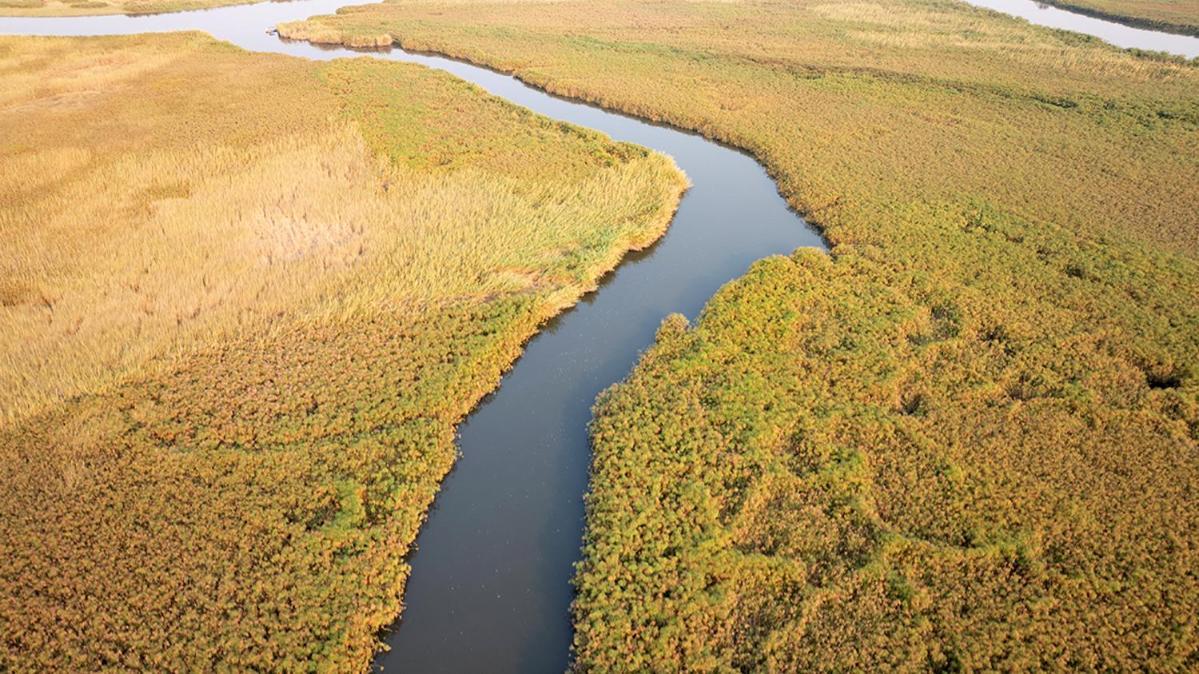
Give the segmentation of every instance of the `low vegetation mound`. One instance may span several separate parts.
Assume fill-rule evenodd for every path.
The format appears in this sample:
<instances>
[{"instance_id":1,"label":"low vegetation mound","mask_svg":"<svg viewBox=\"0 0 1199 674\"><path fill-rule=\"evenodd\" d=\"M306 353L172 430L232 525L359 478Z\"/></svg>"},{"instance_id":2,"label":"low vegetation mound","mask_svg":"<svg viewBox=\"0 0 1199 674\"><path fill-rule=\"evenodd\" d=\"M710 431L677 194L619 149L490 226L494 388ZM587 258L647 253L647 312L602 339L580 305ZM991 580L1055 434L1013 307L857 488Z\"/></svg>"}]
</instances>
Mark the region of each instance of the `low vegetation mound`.
<instances>
[{"instance_id":1,"label":"low vegetation mound","mask_svg":"<svg viewBox=\"0 0 1199 674\"><path fill-rule=\"evenodd\" d=\"M1199 217L1199 68L1178 59L1121 51L1085 36L1044 29L948 0L879 0L868 2L560 2L407 0L360 7L282 30L327 41L373 40L450 54L508 71L550 90L695 130L750 150L764 161L791 202L824 230L833 254L769 259L717 296L693 330L672 318L633 376L598 403L587 537L575 608L577 665L583 671L877 670L885 668L992 669L1066 668L1188 670L1199 666L1199 511Z\"/></svg>"},{"instance_id":2,"label":"low vegetation mound","mask_svg":"<svg viewBox=\"0 0 1199 674\"><path fill-rule=\"evenodd\" d=\"M1111 670L1190 671L1199 661L1199 499L1199 389L1190 373L1182 384L1154 383L1125 344L1107 329L1069 334L1022 324L1020 314L1031 305L1053 323L1076 317L1048 300L1030 298L1015 308L989 303L923 305L904 293L928 289L919 278L894 276L891 283L863 282L878 271L867 262L805 253L763 260L712 299L693 330L680 315L668 319L632 377L600 397L592 430L595 449L585 560L579 571L575 622L581 671L981 671Z\"/></svg>"},{"instance_id":3,"label":"low vegetation mound","mask_svg":"<svg viewBox=\"0 0 1199 674\"><path fill-rule=\"evenodd\" d=\"M93 39L0 38L0 374L0 670L98 671L103 669L364 670L377 647L377 632L396 618L408 569L403 558L442 478L454 461L453 426L492 388L542 321L571 304L628 250L646 245L663 233L686 181L667 158L516 108L446 74L366 58L319 63L246 53L197 33Z\"/></svg>"}]
</instances>

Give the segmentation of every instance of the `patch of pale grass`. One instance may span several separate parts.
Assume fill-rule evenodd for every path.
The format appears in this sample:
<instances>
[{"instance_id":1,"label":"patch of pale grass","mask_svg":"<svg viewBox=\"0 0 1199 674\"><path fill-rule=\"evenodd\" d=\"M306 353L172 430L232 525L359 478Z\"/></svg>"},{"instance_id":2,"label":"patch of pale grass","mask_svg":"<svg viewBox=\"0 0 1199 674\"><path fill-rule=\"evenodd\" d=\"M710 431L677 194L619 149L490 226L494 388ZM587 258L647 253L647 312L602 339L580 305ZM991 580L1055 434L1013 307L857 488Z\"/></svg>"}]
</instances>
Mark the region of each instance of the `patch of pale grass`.
<instances>
[{"instance_id":1,"label":"patch of pale grass","mask_svg":"<svg viewBox=\"0 0 1199 674\"><path fill-rule=\"evenodd\" d=\"M378 170L363 141L346 125L337 129L271 142L251 152L229 148L192 148L187 151L125 156L81 171L79 164L88 154L50 151L42 163L25 157L19 185L3 185L7 191L36 195L0 212L0 226L6 244L0 252L0 267L9 283L23 287L23 293L5 304L0 342L0 403L7 420L128 374L129 370L165 349L230 331L295 306L327 275L349 268L363 253L362 245ZM71 175L70 166L81 179L48 188L55 176Z\"/></svg>"},{"instance_id":2,"label":"patch of pale grass","mask_svg":"<svg viewBox=\"0 0 1199 674\"><path fill-rule=\"evenodd\" d=\"M327 316L490 296L513 290L512 272L554 288L586 282L556 269L596 231L634 228L662 195L654 186L672 170L658 158L634 157L621 166L591 170L581 178L522 180L468 166L451 172L413 169L378 159L350 120L334 121L336 103L327 96L306 96L312 108L266 142L248 142L236 127L196 133L195 127L213 126L200 99L197 111L179 110L196 137L162 141L152 124L155 104L175 104L179 54L167 50L119 49L106 51L94 62L67 53L52 64L47 57L63 43L43 40L21 48L12 39L2 43L24 67L8 71L0 123L7 130L0 190L6 205L0 212L0 280L4 287L0 341L0 420L8 421L124 377L157 354L243 331L287 312ZM119 105L120 98L157 87L169 92L137 109ZM614 194L646 195L603 208ZM100 136L87 133L96 114L103 115ZM150 147L130 152L141 137ZM254 93L269 100L282 90Z\"/></svg>"}]
</instances>

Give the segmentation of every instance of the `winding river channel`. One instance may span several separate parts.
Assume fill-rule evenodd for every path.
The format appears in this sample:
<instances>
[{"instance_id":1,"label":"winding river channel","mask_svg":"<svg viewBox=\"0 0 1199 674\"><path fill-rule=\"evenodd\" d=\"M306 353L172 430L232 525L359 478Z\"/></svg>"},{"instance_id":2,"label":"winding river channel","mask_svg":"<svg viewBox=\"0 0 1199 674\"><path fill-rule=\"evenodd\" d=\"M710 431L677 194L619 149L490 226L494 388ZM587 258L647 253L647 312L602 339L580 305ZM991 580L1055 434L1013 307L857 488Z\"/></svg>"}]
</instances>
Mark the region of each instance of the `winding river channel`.
<instances>
[{"instance_id":1,"label":"winding river channel","mask_svg":"<svg viewBox=\"0 0 1199 674\"><path fill-rule=\"evenodd\" d=\"M1188 58L1199 58L1199 37L1139 28L1106 19L1084 15L1055 7L1033 0L963 0L969 4L1001 12L1024 19L1033 24L1091 35L1119 47L1163 52Z\"/></svg>"},{"instance_id":2,"label":"winding river channel","mask_svg":"<svg viewBox=\"0 0 1199 674\"><path fill-rule=\"evenodd\" d=\"M460 461L446 480L416 544L401 625L387 637L391 649L377 660L387 671L434 672L563 672L569 661L571 579L580 548L590 451L586 429L593 401L601 390L626 376L665 315L678 311L693 318L720 285L742 274L754 260L804 246L825 247L820 237L788 206L763 168L747 155L694 135L548 95L505 75L449 59L392 49L370 55L445 70L498 96L552 118L591 128L672 156L692 182L665 237L649 249L631 255L593 292L545 327L529 344L498 390L484 400L459 428ZM201 30L249 50L314 59L361 56L360 52L280 40L266 31L276 24L331 12L362 0L301 0L138 17L114 16L37 19L0 18L0 34L89 35ZM1006 4L1010 0L968 0L990 6Z\"/></svg>"}]
</instances>

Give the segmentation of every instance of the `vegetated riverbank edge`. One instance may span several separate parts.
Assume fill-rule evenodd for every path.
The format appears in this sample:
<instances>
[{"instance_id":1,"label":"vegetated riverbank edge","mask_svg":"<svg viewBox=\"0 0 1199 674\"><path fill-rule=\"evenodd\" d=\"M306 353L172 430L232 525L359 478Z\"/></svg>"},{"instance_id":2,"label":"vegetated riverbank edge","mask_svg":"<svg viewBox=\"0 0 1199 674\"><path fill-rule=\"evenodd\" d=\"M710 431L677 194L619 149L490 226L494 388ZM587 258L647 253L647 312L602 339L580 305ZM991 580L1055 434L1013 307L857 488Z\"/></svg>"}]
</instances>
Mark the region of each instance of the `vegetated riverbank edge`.
<instances>
[{"instance_id":1,"label":"vegetated riverbank edge","mask_svg":"<svg viewBox=\"0 0 1199 674\"><path fill-rule=\"evenodd\" d=\"M309 37L302 25L306 20L277 24L271 31L284 40L309 43L320 46L339 46L368 55L373 52L385 52L393 48L411 54L432 56L458 62L510 77L523 84L560 100L592 106L609 113L669 129L680 133L693 135L750 157L764 169L774 183L778 193L794 211L815 229L820 236L826 254L831 254L831 245L820 228L819 217L820 208L805 210L788 197L781 187L773 166L752 149L740 145L714 127L692 127L679 123L670 117L645 110L615 107L603 99L578 92L569 92L550 81L532 77L517 68L507 68L463 52L407 46L401 37L384 34L370 38L334 37L324 34Z\"/></svg>"},{"instance_id":2,"label":"vegetated riverbank edge","mask_svg":"<svg viewBox=\"0 0 1199 674\"><path fill-rule=\"evenodd\" d=\"M618 104L585 88L572 88L561 84L551 77L531 74L526 67L505 64L480 52L444 44L432 45L427 41L388 32L362 34L325 29L313 22L324 18L320 16L277 24L271 31L282 39L329 47L338 46L368 54L394 48L410 54L426 55L448 59L511 77L524 84L562 100L590 105L611 113L662 126L687 134L696 134L710 141L748 155L763 167L774 181L780 195L808 222L819 230L827 247L832 248L821 226L820 213L827 208L836 207L835 203L815 205L800 203L783 188L778 169L761 148L757 148L714 124L693 124L648 105ZM1152 59L1163 58L1168 61L1199 67L1199 59L1117 46L1100 40L1106 48ZM1012 17L997 10L976 7L978 11L994 12L1007 18ZM1034 30L1058 30L1033 24ZM371 5L348 5L349 8L363 8Z\"/></svg>"},{"instance_id":3,"label":"vegetated riverbank edge","mask_svg":"<svg viewBox=\"0 0 1199 674\"><path fill-rule=\"evenodd\" d=\"M395 621L407 573L404 555L454 458L453 429L498 383L539 329L597 287L630 251L644 249L665 234L687 182L668 157L518 108L446 73L366 58L319 62L245 52L195 32L166 35L82 38L4 37L4 55L73 74L28 92L38 72L10 71L6 94L26 106L66 100L38 117L9 117L6 152L23 167L0 219L15 225L41 223L32 238L46 244L66 218L97 212L117 248L133 232L135 263L88 275L91 250L75 235L52 254L74 262L63 276L2 279L4 317L41 338L5 344L6 352L49 346L48 355L83 340L132 343L163 332L189 348L153 348L143 361L110 363L114 376L79 375L62 388L7 400L0 430L0 471L8 488L0 502L4 562L0 666L93 669L103 664L280 667L306 662L336 669L364 669L377 647L378 630ZM187 332L194 325L221 327L222 304L182 302L159 286L207 295L247 285L282 274L304 292L260 290L233 328ZM135 339L87 314L93 287L136 308L103 318L130 318ZM115 193L89 189L61 213L57 189L30 190L44 175L70 186L90 178ZM35 247L13 226L13 269L43 269ZM239 144L249 145L236 170L201 168ZM211 110L195 102L220 78L226 107ZM107 135L136 102L137 131ZM91 152L61 152L57 129ZM107 84L102 91L71 96L90 76ZM297 127L319 136L315 146L287 135ZM185 210L208 197L219 203L200 214ZM69 369L59 365L39 374L51 383ZM121 143L155 148L149 160ZM208 239L176 241L203 226ZM198 256L160 254L158 245ZM78 271L82 290L67 282Z\"/></svg>"},{"instance_id":4,"label":"vegetated riverbank edge","mask_svg":"<svg viewBox=\"0 0 1199 674\"><path fill-rule=\"evenodd\" d=\"M1124 23L1096 17L1027 0L961 0L967 4L1025 20L1032 24L1052 29L1093 36L1112 45L1129 50L1139 56L1156 59L1169 58L1182 60L1199 58L1199 37L1181 33L1134 27Z\"/></svg>"}]
</instances>

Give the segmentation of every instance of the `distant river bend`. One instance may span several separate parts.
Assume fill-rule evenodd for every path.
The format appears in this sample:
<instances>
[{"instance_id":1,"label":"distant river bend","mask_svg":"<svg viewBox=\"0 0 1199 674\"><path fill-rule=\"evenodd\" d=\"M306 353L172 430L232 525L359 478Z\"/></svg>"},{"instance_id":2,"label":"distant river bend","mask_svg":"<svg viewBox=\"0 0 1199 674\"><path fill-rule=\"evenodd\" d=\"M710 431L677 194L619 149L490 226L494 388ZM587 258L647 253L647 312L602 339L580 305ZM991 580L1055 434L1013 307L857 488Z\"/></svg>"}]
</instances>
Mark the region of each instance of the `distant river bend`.
<instances>
[{"instance_id":1,"label":"distant river bend","mask_svg":"<svg viewBox=\"0 0 1199 674\"><path fill-rule=\"evenodd\" d=\"M1191 59L1199 57L1199 37L1136 27L1112 20L1086 15L1055 7L1033 0L963 0L969 4L1018 17L1037 25L1091 35L1119 47L1162 52Z\"/></svg>"}]
</instances>

